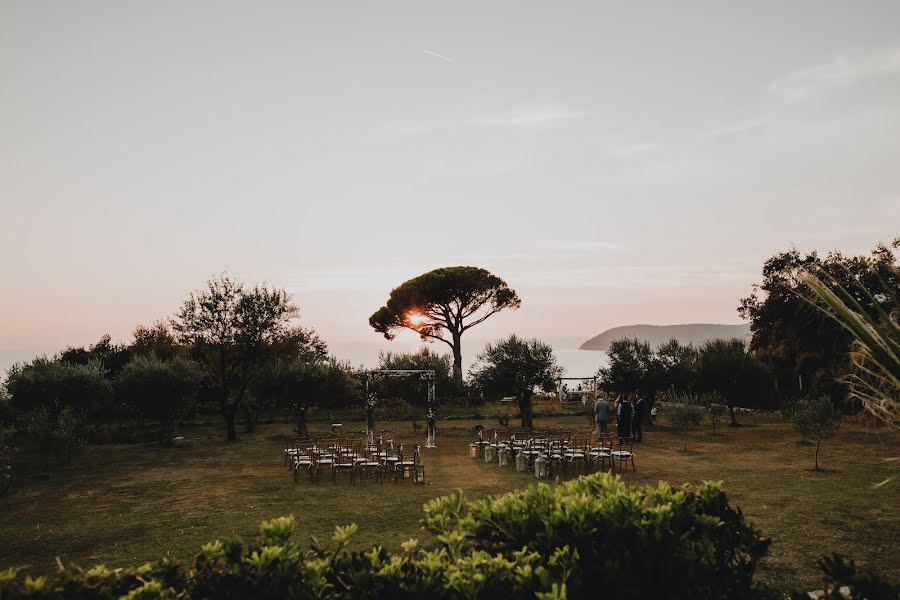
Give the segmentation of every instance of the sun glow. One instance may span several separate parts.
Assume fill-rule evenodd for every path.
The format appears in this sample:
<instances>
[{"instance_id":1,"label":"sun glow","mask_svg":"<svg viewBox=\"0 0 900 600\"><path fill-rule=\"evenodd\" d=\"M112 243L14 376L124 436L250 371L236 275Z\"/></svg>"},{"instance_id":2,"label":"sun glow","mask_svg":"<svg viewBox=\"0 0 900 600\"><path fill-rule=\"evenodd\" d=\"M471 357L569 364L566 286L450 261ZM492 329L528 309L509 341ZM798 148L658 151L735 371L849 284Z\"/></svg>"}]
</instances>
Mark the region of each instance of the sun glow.
<instances>
[{"instance_id":1,"label":"sun glow","mask_svg":"<svg viewBox=\"0 0 900 600\"><path fill-rule=\"evenodd\" d=\"M406 314L406 319L410 326L417 327L423 324L428 320L426 316L419 312L410 312Z\"/></svg>"}]
</instances>

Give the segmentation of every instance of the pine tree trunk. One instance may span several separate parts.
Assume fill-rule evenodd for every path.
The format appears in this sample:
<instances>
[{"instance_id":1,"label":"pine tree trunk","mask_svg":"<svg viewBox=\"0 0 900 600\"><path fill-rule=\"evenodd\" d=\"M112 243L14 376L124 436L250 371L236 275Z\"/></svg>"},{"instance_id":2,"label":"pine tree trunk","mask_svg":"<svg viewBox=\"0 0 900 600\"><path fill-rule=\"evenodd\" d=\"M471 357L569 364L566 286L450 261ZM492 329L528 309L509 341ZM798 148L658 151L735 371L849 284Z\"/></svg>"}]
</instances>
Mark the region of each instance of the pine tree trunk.
<instances>
[{"instance_id":1,"label":"pine tree trunk","mask_svg":"<svg viewBox=\"0 0 900 600\"><path fill-rule=\"evenodd\" d=\"M519 403L519 407L521 419L521 427L530 429L533 425L533 409L531 393L526 392L520 396Z\"/></svg>"},{"instance_id":2,"label":"pine tree trunk","mask_svg":"<svg viewBox=\"0 0 900 600\"><path fill-rule=\"evenodd\" d=\"M453 356L453 379L456 384L461 387L463 384L461 347L461 334L452 331L452 338L453 344L452 348Z\"/></svg>"}]
</instances>

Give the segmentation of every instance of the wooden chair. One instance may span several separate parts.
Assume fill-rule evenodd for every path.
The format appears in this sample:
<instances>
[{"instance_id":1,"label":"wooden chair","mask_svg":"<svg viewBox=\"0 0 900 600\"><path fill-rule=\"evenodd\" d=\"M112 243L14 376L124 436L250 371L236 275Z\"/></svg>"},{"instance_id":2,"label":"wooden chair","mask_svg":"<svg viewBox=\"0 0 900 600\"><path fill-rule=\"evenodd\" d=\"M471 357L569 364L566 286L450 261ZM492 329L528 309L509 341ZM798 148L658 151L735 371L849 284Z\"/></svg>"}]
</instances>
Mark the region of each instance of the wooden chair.
<instances>
[{"instance_id":1,"label":"wooden chair","mask_svg":"<svg viewBox=\"0 0 900 600\"><path fill-rule=\"evenodd\" d=\"M589 459L592 469L598 462L601 469L604 469L608 464L608 468L612 468L612 447L613 443L612 434L606 433L598 435L595 443L588 454Z\"/></svg>"},{"instance_id":2,"label":"wooden chair","mask_svg":"<svg viewBox=\"0 0 900 600\"><path fill-rule=\"evenodd\" d=\"M306 440L290 439L286 438L283 455L284 461L284 465L288 467L292 467L292 459L298 452L298 446L303 444Z\"/></svg>"},{"instance_id":3,"label":"wooden chair","mask_svg":"<svg viewBox=\"0 0 900 600\"><path fill-rule=\"evenodd\" d=\"M356 465L356 459L358 454L355 450L355 446L343 444L337 448L335 461L332 468L333 483L337 484L337 478L339 474L345 474L349 475L351 485L355 483Z\"/></svg>"},{"instance_id":4,"label":"wooden chair","mask_svg":"<svg viewBox=\"0 0 900 600\"><path fill-rule=\"evenodd\" d=\"M331 471L333 476L333 468L336 460L334 451L330 444L326 443L317 442L314 453L316 480L321 480L321 475L323 471Z\"/></svg>"},{"instance_id":5,"label":"wooden chair","mask_svg":"<svg viewBox=\"0 0 900 600\"><path fill-rule=\"evenodd\" d=\"M404 456L403 445L401 444L398 451L398 459L394 466L394 481L396 482L402 479L411 478L414 480L416 463L415 460L410 459L408 455Z\"/></svg>"},{"instance_id":6,"label":"wooden chair","mask_svg":"<svg viewBox=\"0 0 900 600\"><path fill-rule=\"evenodd\" d=\"M383 483L383 478L384 468L381 462L376 459L368 459L358 465L358 470L361 482L364 478L369 480L374 479L380 483Z\"/></svg>"},{"instance_id":7,"label":"wooden chair","mask_svg":"<svg viewBox=\"0 0 900 600\"><path fill-rule=\"evenodd\" d=\"M612 461L618 460L619 464L619 471L622 472L622 466L623 462L626 463L626 470L627 468L627 462L630 461L633 471L637 472L634 463L633 438L629 437L627 438L619 438L618 443L618 449L611 452Z\"/></svg>"},{"instance_id":8,"label":"wooden chair","mask_svg":"<svg viewBox=\"0 0 900 600\"><path fill-rule=\"evenodd\" d=\"M588 453L590 450L590 436L573 434L563 455L567 470L570 466L579 472L583 472L587 471L588 463Z\"/></svg>"},{"instance_id":9,"label":"wooden chair","mask_svg":"<svg viewBox=\"0 0 900 600\"><path fill-rule=\"evenodd\" d=\"M295 482L299 482L300 471L304 471L308 474L310 481L312 481L314 472L315 458L310 443L298 442L294 444L292 456L291 457L294 479Z\"/></svg>"},{"instance_id":10,"label":"wooden chair","mask_svg":"<svg viewBox=\"0 0 900 600\"><path fill-rule=\"evenodd\" d=\"M382 457L387 455L381 451L386 446L380 441L372 444L368 443L363 443L360 456L356 457L356 465L359 481L361 482L365 479L370 480L374 478L380 483L384 482L382 476L384 471Z\"/></svg>"}]
</instances>

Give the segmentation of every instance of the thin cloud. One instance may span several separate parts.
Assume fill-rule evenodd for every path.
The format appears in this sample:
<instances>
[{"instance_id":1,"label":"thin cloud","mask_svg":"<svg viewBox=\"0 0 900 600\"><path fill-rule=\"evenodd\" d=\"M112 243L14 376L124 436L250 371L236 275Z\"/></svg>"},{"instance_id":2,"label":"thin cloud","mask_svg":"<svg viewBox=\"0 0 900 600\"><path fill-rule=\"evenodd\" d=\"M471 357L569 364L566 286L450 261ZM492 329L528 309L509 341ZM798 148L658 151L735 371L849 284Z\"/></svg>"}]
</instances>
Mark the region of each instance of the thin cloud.
<instances>
[{"instance_id":1,"label":"thin cloud","mask_svg":"<svg viewBox=\"0 0 900 600\"><path fill-rule=\"evenodd\" d=\"M737 134L761 127L768 123L768 119L760 117L754 119L728 124L718 128L702 132L697 137L704 139L721 136Z\"/></svg>"},{"instance_id":2,"label":"thin cloud","mask_svg":"<svg viewBox=\"0 0 900 600\"><path fill-rule=\"evenodd\" d=\"M827 62L798 69L770 83L768 87L770 93L794 103L799 103L832 89L847 87L868 79L900 72L900 45L867 54L859 51L839 53Z\"/></svg>"},{"instance_id":3,"label":"thin cloud","mask_svg":"<svg viewBox=\"0 0 900 600\"><path fill-rule=\"evenodd\" d=\"M526 127L578 119L590 116L587 112L553 108L525 108L523 109L515 109L505 114L484 116L472 119L473 124L484 126L513 127Z\"/></svg>"},{"instance_id":4,"label":"thin cloud","mask_svg":"<svg viewBox=\"0 0 900 600\"><path fill-rule=\"evenodd\" d=\"M610 250L619 251L624 249L624 244L620 242L610 241L582 240L541 240L538 244L539 247L545 250L561 252L587 252L606 251Z\"/></svg>"},{"instance_id":5,"label":"thin cloud","mask_svg":"<svg viewBox=\"0 0 900 600\"><path fill-rule=\"evenodd\" d=\"M555 266L551 268L536 268L532 266L521 272L511 269L507 270L508 280L515 280L521 287L548 288L609 288L632 289L706 287L747 281L758 266L727 264L673 265L601 265L590 267L577 267Z\"/></svg>"},{"instance_id":6,"label":"thin cloud","mask_svg":"<svg viewBox=\"0 0 900 600\"><path fill-rule=\"evenodd\" d=\"M636 144L620 147L613 150L612 155L619 157L624 157L656 151L660 149L661 145L656 142L642 142Z\"/></svg>"},{"instance_id":7,"label":"thin cloud","mask_svg":"<svg viewBox=\"0 0 900 600\"><path fill-rule=\"evenodd\" d=\"M435 52L426 49L422 49L422 52L429 55L439 58L447 62L452 63L456 62L453 59Z\"/></svg>"},{"instance_id":8,"label":"thin cloud","mask_svg":"<svg viewBox=\"0 0 900 600\"><path fill-rule=\"evenodd\" d=\"M380 137L411 137L431 134L436 133L445 133L453 130L453 125L446 123L427 123L405 122L394 122L385 124L378 129L377 134Z\"/></svg>"}]
</instances>

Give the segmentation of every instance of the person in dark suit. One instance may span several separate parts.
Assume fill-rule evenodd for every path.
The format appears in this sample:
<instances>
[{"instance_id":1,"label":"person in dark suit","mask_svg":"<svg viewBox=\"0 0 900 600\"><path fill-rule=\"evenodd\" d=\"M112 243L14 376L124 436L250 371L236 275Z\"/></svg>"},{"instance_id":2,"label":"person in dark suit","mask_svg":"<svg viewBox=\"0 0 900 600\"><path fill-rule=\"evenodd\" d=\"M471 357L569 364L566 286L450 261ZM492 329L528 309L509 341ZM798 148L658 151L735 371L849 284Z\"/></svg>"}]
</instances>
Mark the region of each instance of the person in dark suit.
<instances>
[{"instance_id":1,"label":"person in dark suit","mask_svg":"<svg viewBox=\"0 0 900 600\"><path fill-rule=\"evenodd\" d=\"M639 393L634 407L633 430L634 442L641 442L642 438L642 425L647 408L647 404Z\"/></svg>"},{"instance_id":2,"label":"person in dark suit","mask_svg":"<svg viewBox=\"0 0 900 600\"><path fill-rule=\"evenodd\" d=\"M619 439L627 439L631 437L631 431L632 421L634 414L633 406L628 395L624 395L618 404L616 412L617 418L617 431Z\"/></svg>"}]
</instances>

